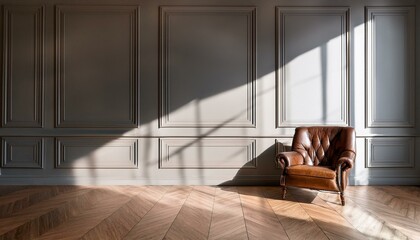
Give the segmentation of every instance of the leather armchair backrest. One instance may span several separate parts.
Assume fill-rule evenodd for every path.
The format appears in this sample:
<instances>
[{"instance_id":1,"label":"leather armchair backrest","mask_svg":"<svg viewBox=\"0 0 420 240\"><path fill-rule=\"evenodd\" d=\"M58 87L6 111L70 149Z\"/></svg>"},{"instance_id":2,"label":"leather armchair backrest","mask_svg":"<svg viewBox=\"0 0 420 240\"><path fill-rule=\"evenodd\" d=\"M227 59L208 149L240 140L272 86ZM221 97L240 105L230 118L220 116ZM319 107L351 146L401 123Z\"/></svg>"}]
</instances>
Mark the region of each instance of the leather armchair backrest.
<instances>
[{"instance_id":1,"label":"leather armchair backrest","mask_svg":"<svg viewBox=\"0 0 420 240\"><path fill-rule=\"evenodd\" d=\"M350 151L354 153L356 152L355 147L355 132L353 128L349 127L298 127L295 131L292 146L292 151L296 151L302 155L304 159L304 164L309 165L313 165L334 166L343 151Z\"/></svg>"}]
</instances>

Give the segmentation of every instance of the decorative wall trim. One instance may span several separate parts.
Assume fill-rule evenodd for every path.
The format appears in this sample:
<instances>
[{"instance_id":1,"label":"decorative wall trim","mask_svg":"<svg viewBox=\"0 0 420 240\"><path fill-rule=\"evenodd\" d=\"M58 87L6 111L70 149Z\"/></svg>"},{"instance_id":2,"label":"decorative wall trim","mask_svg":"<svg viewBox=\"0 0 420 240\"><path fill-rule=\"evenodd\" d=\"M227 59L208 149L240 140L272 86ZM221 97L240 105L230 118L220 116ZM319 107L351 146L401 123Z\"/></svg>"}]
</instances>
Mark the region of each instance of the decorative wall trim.
<instances>
[{"instance_id":1,"label":"decorative wall trim","mask_svg":"<svg viewBox=\"0 0 420 240\"><path fill-rule=\"evenodd\" d=\"M1 168L43 168L44 148L44 142L43 138L37 137L2 137L2 146L3 150L2 153L2 157Z\"/></svg>"},{"instance_id":2,"label":"decorative wall trim","mask_svg":"<svg viewBox=\"0 0 420 240\"><path fill-rule=\"evenodd\" d=\"M44 6L23 5L15 6L3 6L3 13L3 82L2 127L43 127L43 94L44 72L44 14ZM33 22L27 22L27 26L33 26L34 36L27 35L34 43L33 56L34 54L33 63L34 76L32 80L34 85L34 98L29 101L27 105L33 107L33 115L31 119L17 119L13 116L14 108L12 91L13 85L21 79L15 79L12 73L15 67L12 60L19 61L19 56L16 56L13 50L13 46L15 43L13 38L14 28L14 20L20 15L29 15L33 17ZM28 59L24 59L24 61L28 61Z\"/></svg>"},{"instance_id":3,"label":"decorative wall trim","mask_svg":"<svg viewBox=\"0 0 420 240\"><path fill-rule=\"evenodd\" d=\"M366 63L366 107L367 111L366 116L366 125L368 128L383 127L395 127L402 128L406 127L413 128L415 127L415 117L416 113L415 100L415 51L412 49L415 49L415 7L396 7L366 7ZM406 38L405 48L406 58L405 71L404 76L394 81L402 82L406 87L407 93L400 97L406 98L406 105L399 107L406 108L408 115L405 120L379 119L376 115L376 109L377 105L376 100L376 95L378 91L376 73L377 69L376 52L376 48L375 44L376 38L376 33L375 28L378 16L384 17L389 16L401 16L405 18L406 24L405 34Z\"/></svg>"},{"instance_id":4,"label":"decorative wall trim","mask_svg":"<svg viewBox=\"0 0 420 240\"><path fill-rule=\"evenodd\" d=\"M256 148L256 139L216 139L178 138L161 138L159 146L159 168L162 169L240 169L244 168L248 169L257 167ZM238 161L227 163L220 160L221 159L231 159L236 156L227 155L232 152L245 153L246 157ZM217 151L219 152L218 156L219 160L206 155L205 149L214 149L213 153ZM188 150L195 149L199 156L188 156ZM231 151L226 151L224 156L222 150L227 150L229 147ZM211 161L207 161L205 160L211 157ZM175 158L180 158L180 161L179 161Z\"/></svg>"},{"instance_id":5,"label":"decorative wall trim","mask_svg":"<svg viewBox=\"0 0 420 240\"><path fill-rule=\"evenodd\" d=\"M215 7L203 6L165 6L160 8L160 57L160 86L159 99L160 103L159 120L159 127L164 128L199 128L203 127L216 128L254 128L256 125L256 7L233 7L219 6ZM184 16L199 15L205 13L215 15L246 16L247 18L247 68L247 106L246 113L247 117L246 121L215 122L205 121L199 123L191 121L181 122L174 122L170 120L170 91L169 87L170 83L169 59L170 53L169 43L171 40L169 35L170 29L171 17L183 15Z\"/></svg>"},{"instance_id":6,"label":"decorative wall trim","mask_svg":"<svg viewBox=\"0 0 420 240\"><path fill-rule=\"evenodd\" d=\"M356 178L354 178L354 180L350 179L349 183L352 185L368 185L372 186L377 185L420 185L420 178L416 176L402 177L368 177L364 176Z\"/></svg>"},{"instance_id":7,"label":"decorative wall trim","mask_svg":"<svg viewBox=\"0 0 420 240\"><path fill-rule=\"evenodd\" d=\"M276 58L277 62L276 71L277 80L276 95L277 101L276 126L277 128L290 127L295 127L305 125L349 125L349 106L349 93L348 95L349 87L349 39L350 9L346 7L276 7ZM291 121L286 114L287 103L286 92L286 71L284 67L286 63L285 56L285 52L286 48L285 43L285 32L286 26L285 21L288 16L337 16L341 17L341 59L342 63L341 84L341 117L340 121L316 122L303 122Z\"/></svg>"},{"instance_id":8,"label":"decorative wall trim","mask_svg":"<svg viewBox=\"0 0 420 240\"><path fill-rule=\"evenodd\" d=\"M55 157L56 160L55 165L56 168L62 169L135 169L138 165L138 140L130 138L119 139L103 137L104 138L94 137L60 137L55 139L56 148ZM82 154L78 159L77 154ZM72 154L76 154L77 155L72 158Z\"/></svg>"},{"instance_id":9,"label":"decorative wall trim","mask_svg":"<svg viewBox=\"0 0 420 240\"><path fill-rule=\"evenodd\" d=\"M367 168L414 168L415 156L415 138L411 137L384 137L380 138L366 138L366 164ZM382 154L378 156L376 154Z\"/></svg>"},{"instance_id":10,"label":"decorative wall trim","mask_svg":"<svg viewBox=\"0 0 420 240\"><path fill-rule=\"evenodd\" d=\"M140 10L138 6L120 6L114 5L110 6L104 5L97 6L79 5L56 6L55 13L55 62L56 102L56 127L85 128L132 128L138 126L139 110L139 98L138 94L139 90L139 42L139 24L140 18L139 14ZM128 39L130 43L130 64L129 68L130 74L130 106L129 119L118 121L70 121L66 119L65 96L65 89L66 73L64 67L65 60L64 57L66 16L70 14L78 14L80 13L89 13L93 15L98 14L126 14L130 19L130 39Z\"/></svg>"},{"instance_id":11,"label":"decorative wall trim","mask_svg":"<svg viewBox=\"0 0 420 240\"><path fill-rule=\"evenodd\" d=\"M223 185L230 186L237 185L248 186L252 185L271 186L278 186L279 178L281 176L263 175L253 175L246 178L236 179L227 179L222 177L215 179L204 178L204 179L189 179L171 178L171 179L147 178L149 179L129 177L122 179L123 178L100 177L81 177L79 176L75 177L65 176L57 178L35 177L27 178L19 176L2 176L0 177L2 185L47 185L92 185L93 182L96 185L209 185L213 186L218 185ZM418 178L416 183L411 185L419 185L420 182ZM398 181L394 181L394 185L399 182Z\"/></svg>"}]
</instances>

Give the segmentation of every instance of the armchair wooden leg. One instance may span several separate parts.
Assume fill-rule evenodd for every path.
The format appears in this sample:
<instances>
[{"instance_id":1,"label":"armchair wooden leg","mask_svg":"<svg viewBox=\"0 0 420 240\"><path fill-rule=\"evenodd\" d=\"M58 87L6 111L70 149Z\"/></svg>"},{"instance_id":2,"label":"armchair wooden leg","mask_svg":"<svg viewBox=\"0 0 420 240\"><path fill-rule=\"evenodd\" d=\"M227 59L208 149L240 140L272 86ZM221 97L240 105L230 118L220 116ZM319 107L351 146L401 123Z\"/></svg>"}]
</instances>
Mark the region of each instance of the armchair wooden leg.
<instances>
[{"instance_id":1,"label":"armchair wooden leg","mask_svg":"<svg viewBox=\"0 0 420 240\"><path fill-rule=\"evenodd\" d=\"M345 206L345 200L344 193L342 192L339 193L340 197L342 206Z\"/></svg>"},{"instance_id":2,"label":"armchair wooden leg","mask_svg":"<svg viewBox=\"0 0 420 240\"><path fill-rule=\"evenodd\" d=\"M282 200L283 199L285 199L287 190L286 187L287 186L283 186Z\"/></svg>"}]
</instances>

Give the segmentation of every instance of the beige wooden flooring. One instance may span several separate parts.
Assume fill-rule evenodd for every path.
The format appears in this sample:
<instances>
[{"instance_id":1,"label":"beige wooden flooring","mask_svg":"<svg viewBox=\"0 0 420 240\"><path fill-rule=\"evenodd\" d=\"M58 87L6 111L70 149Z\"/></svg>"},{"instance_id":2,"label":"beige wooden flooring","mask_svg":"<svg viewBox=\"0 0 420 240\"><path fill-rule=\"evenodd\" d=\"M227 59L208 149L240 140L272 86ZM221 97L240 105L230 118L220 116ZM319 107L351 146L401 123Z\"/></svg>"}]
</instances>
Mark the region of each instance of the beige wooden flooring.
<instances>
[{"instance_id":1,"label":"beige wooden flooring","mask_svg":"<svg viewBox=\"0 0 420 240\"><path fill-rule=\"evenodd\" d=\"M223 187L201 186L0 186L0 239L166 239L264 239L420 239L420 187L408 186L369 186L348 187L347 192L347 206L341 207L337 194L291 188L285 200L280 200L280 187Z\"/></svg>"}]
</instances>

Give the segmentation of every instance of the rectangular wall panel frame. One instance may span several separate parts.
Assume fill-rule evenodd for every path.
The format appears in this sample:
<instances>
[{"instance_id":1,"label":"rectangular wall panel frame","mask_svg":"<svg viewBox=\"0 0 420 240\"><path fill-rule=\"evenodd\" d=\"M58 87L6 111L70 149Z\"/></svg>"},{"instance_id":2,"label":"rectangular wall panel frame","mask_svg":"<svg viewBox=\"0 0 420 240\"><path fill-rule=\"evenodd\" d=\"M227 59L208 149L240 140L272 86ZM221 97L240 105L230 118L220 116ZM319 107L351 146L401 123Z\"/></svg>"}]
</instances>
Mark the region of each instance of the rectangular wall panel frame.
<instances>
[{"instance_id":1,"label":"rectangular wall panel frame","mask_svg":"<svg viewBox=\"0 0 420 240\"><path fill-rule=\"evenodd\" d=\"M347 7L278 7L276 9L276 80L276 104L276 128L283 128L296 127L304 125L320 125L320 122L292 122L287 119L286 108L287 103L286 94L286 73L284 68L285 60L284 51L285 53L285 17L290 15L305 16L321 16L336 15L341 16L341 30L342 42L341 46L342 54L342 65L344 69L342 72L341 81L342 86L341 93L341 120L337 122L333 122L323 123L323 125L341 125L345 126L349 124L349 84L350 42L350 26L350 9Z\"/></svg>"},{"instance_id":2,"label":"rectangular wall panel frame","mask_svg":"<svg viewBox=\"0 0 420 240\"><path fill-rule=\"evenodd\" d=\"M138 140L134 138L122 138L118 139L107 137L56 137L55 140L55 168L58 169L138 169ZM90 166L82 167L73 167L66 162L66 148L69 147L130 147L130 160L122 165L89 167ZM108 141L108 143L104 144L105 141Z\"/></svg>"},{"instance_id":3,"label":"rectangular wall panel frame","mask_svg":"<svg viewBox=\"0 0 420 240\"><path fill-rule=\"evenodd\" d=\"M415 168L415 137L375 137L373 138L365 138L366 152L366 157L365 155L366 162L366 166L369 170L369 168ZM375 145L378 146L390 147L395 146L403 146L408 148L407 153L408 151L408 159L402 159L403 161L396 162L392 163L385 162L375 161L374 151Z\"/></svg>"},{"instance_id":4,"label":"rectangular wall panel frame","mask_svg":"<svg viewBox=\"0 0 420 240\"><path fill-rule=\"evenodd\" d=\"M162 128L256 128L256 7L240 7L212 6L160 6L159 40L160 42L159 48L160 48L159 72L160 76L159 107L159 127ZM217 123L204 121L200 123L192 122L182 122L184 123L171 122L169 118L170 115L169 100L170 93L169 88L170 81L169 76L168 62L170 51L168 46L169 40L169 23L171 15L192 15L202 13L210 13L215 15L220 14L247 15L248 33L248 57L247 61L248 65L247 80L247 118L246 122L242 121L223 122Z\"/></svg>"},{"instance_id":5,"label":"rectangular wall panel frame","mask_svg":"<svg viewBox=\"0 0 420 240\"><path fill-rule=\"evenodd\" d=\"M7 5L3 7L3 75L3 86L2 90L3 96L2 113L2 127L26 127L43 128L43 119L44 109L43 107L44 93L44 29L45 25L44 6L26 5ZM21 120L13 120L13 108L12 93L13 81L12 70L13 66L11 61L13 56L12 50L13 38L13 15L20 13L33 13L34 21L34 28L35 38L33 39L35 48L33 63L35 72L33 77L34 83L34 96L33 103L34 112L33 119L23 121Z\"/></svg>"},{"instance_id":6,"label":"rectangular wall panel frame","mask_svg":"<svg viewBox=\"0 0 420 240\"><path fill-rule=\"evenodd\" d=\"M239 168L253 169L257 168L256 145L256 139L231 139L207 138L203 139L191 138L161 138L159 141L159 169L241 169ZM246 147L247 151L247 160L242 163L241 162L241 166L231 166L211 165L206 167L200 166L167 166L166 163L170 161L170 147L183 147L180 149L193 147L197 148L214 147ZM251 164L248 166L243 166L248 163Z\"/></svg>"},{"instance_id":7,"label":"rectangular wall panel frame","mask_svg":"<svg viewBox=\"0 0 420 240\"><path fill-rule=\"evenodd\" d=\"M55 73L56 93L55 97L56 107L56 127L71 128L131 128L138 127L139 121L139 77L140 69L139 65L140 51L140 6L110 5L100 5L96 6L88 5L57 5L55 8ZM73 121L68 121L65 117L63 82L65 78L62 71L64 71L62 53L65 42L61 40L61 35L64 30L66 30L61 27L65 20L65 13L70 11L71 12L87 12L99 14L106 12L111 13L126 13L130 14L130 27L131 31L130 36L130 55L130 111L129 121L105 122Z\"/></svg>"},{"instance_id":8,"label":"rectangular wall panel frame","mask_svg":"<svg viewBox=\"0 0 420 240\"><path fill-rule=\"evenodd\" d=\"M400 7L394 6L392 7L366 7L365 12L366 23L365 24L366 38L365 42L366 46L366 119L366 128L415 128L415 115L416 111L415 96L415 33L415 7ZM374 57L375 55L375 49L374 45L375 39L375 27L374 20L375 16L402 16L400 15L407 17L408 27L407 35L408 39L408 52L407 60L408 64L406 74L408 79L407 83L409 92L406 94L408 98L408 106L400 106L402 107L406 107L409 115L407 121L382 121L378 119L375 119L376 106L375 101L376 72L375 68L376 62Z\"/></svg>"},{"instance_id":9,"label":"rectangular wall panel frame","mask_svg":"<svg viewBox=\"0 0 420 240\"><path fill-rule=\"evenodd\" d=\"M40 137L4 137L1 139L2 143L2 155L1 168L16 168L23 169L27 168L34 169L42 169L44 160L44 139ZM19 162L13 161L13 147L24 147L24 146L33 148L33 161L23 161Z\"/></svg>"}]
</instances>

